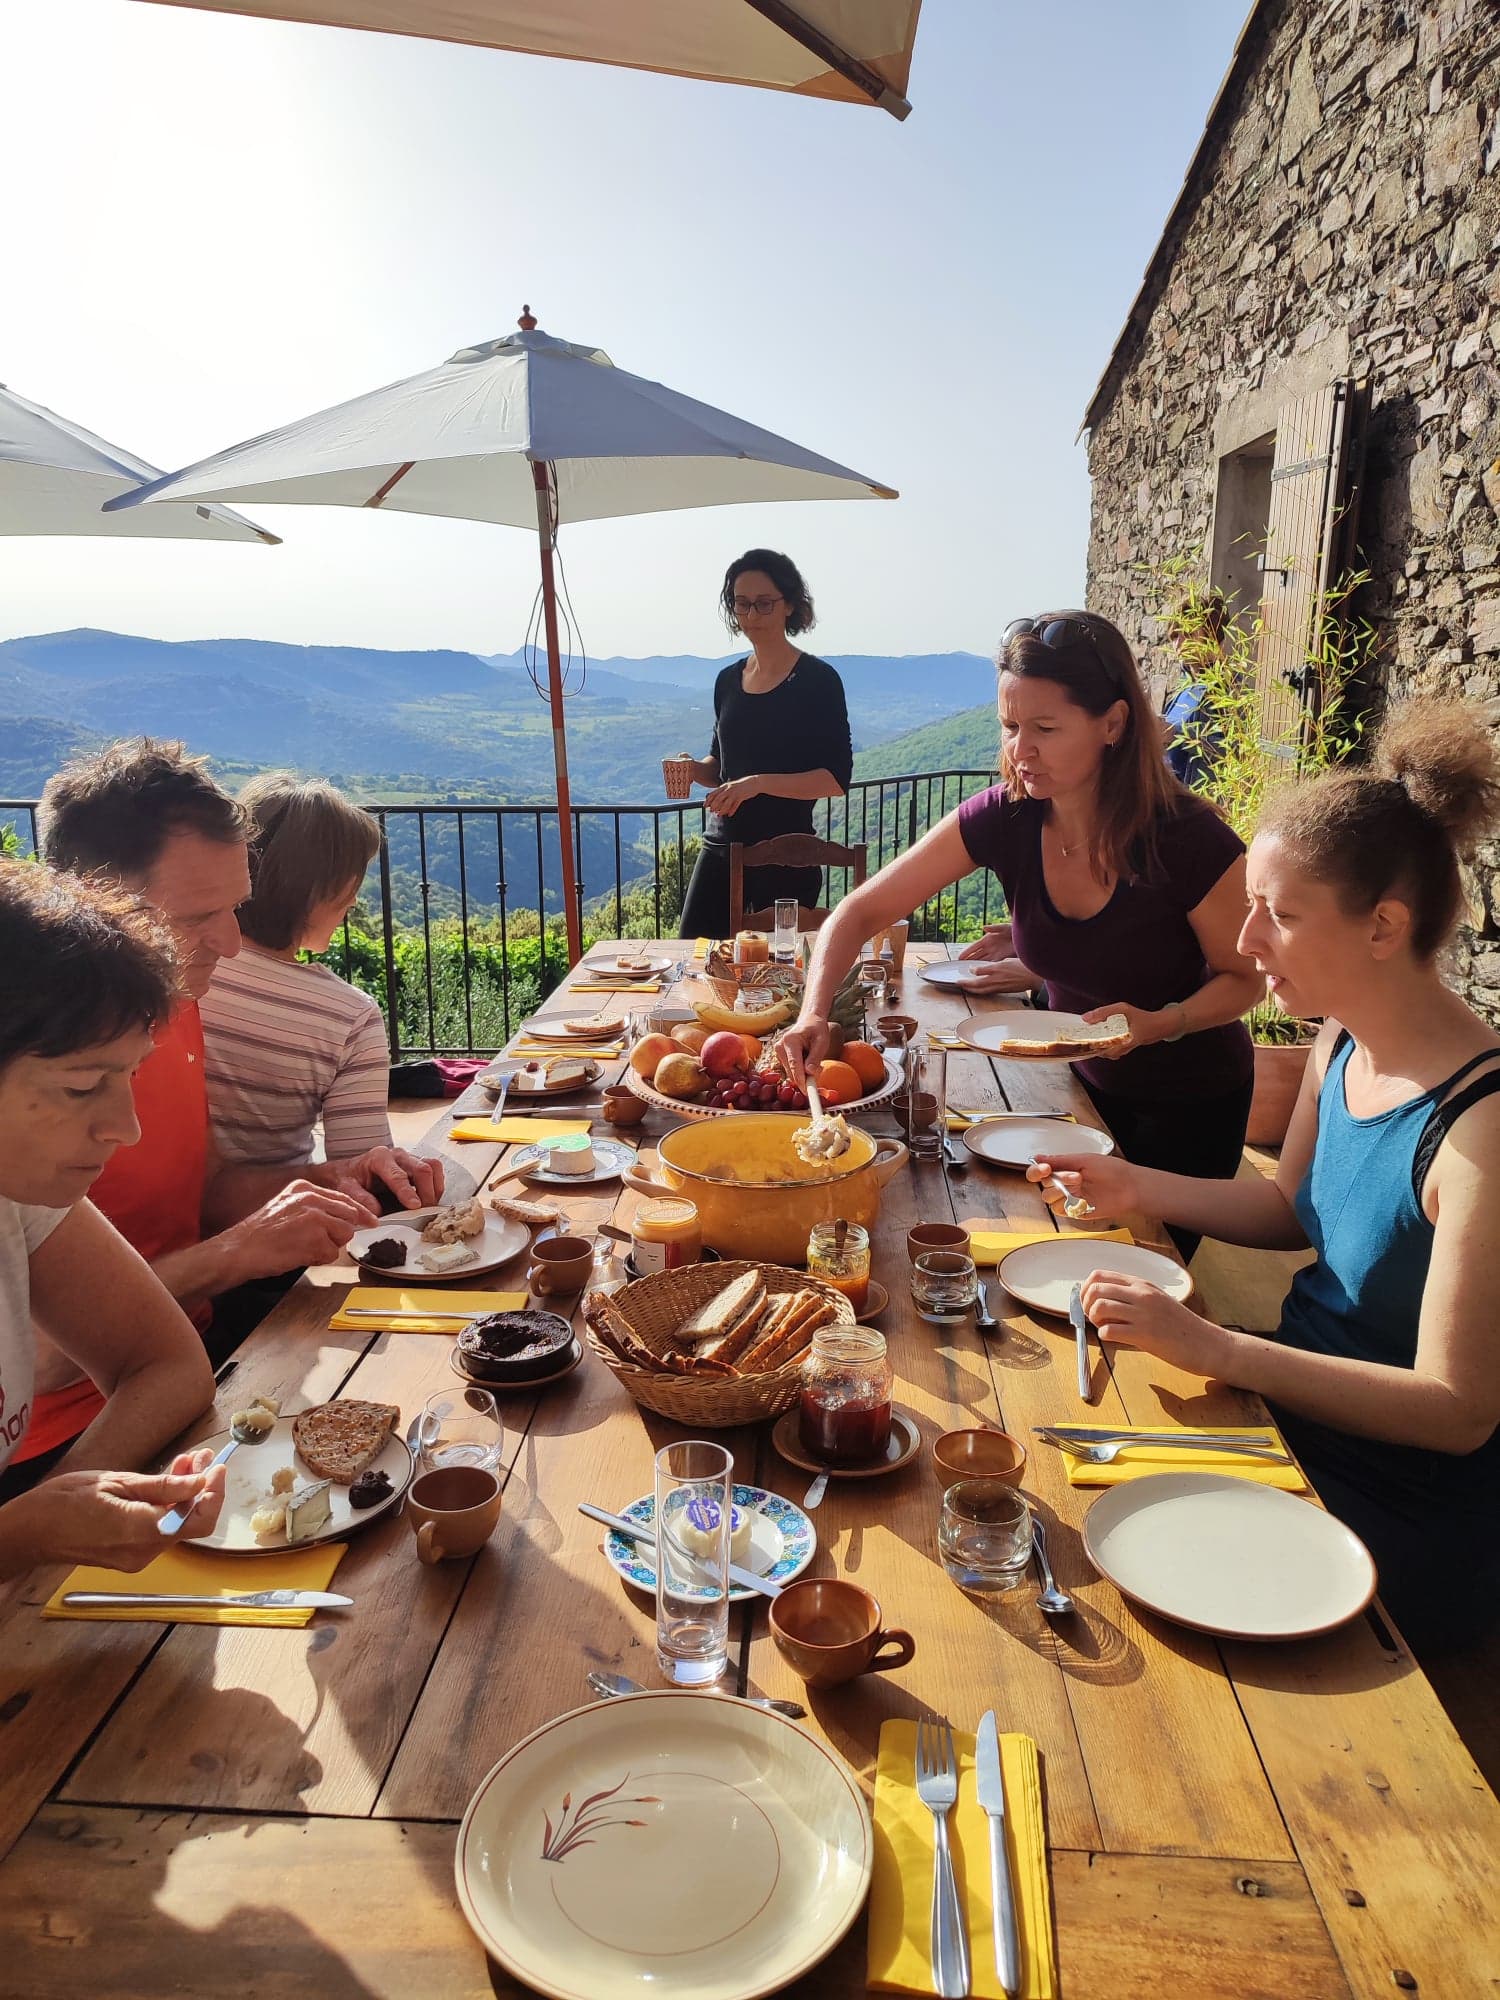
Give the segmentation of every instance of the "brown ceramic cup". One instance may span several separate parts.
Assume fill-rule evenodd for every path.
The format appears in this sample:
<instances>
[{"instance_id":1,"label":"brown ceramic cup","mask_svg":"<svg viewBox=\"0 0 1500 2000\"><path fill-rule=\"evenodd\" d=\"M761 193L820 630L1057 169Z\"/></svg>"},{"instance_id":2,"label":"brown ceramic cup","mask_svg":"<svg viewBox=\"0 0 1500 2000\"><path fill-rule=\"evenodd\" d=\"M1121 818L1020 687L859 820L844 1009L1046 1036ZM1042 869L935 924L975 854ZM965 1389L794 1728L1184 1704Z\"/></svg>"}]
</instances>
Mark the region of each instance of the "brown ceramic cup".
<instances>
[{"instance_id":1,"label":"brown ceramic cup","mask_svg":"<svg viewBox=\"0 0 1500 2000\"><path fill-rule=\"evenodd\" d=\"M629 1127L640 1123L646 1115L647 1105L624 1084L607 1087L602 1093L602 1116L605 1121L616 1127Z\"/></svg>"},{"instance_id":2,"label":"brown ceramic cup","mask_svg":"<svg viewBox=\"0 0 1500 2000\"><path fill-rule=\"evenodd\" d=\"M945 1487L962 1480L994 1480L1010 1486L1020 1486L1029 1454L1019 1439L1002 1430L981 1428L948 1431L937 1439L932 1448L933 1460Z\"/></svg>"},{"instance_id":3,"label":"brown ceramic cup","mask_svg":"<svg viewBox=\"0 0 1500 2000\"><path fill-rule=\"evenodd\" d=\"M539 1297L568 1295L581 1291L593 1271L594 1245L587 1239L571 1236L556 1236L537 1240L532 1247L532 1261L527 1274L529 1288Z\"/></svg>"},{"instance_id":4,"label":"brown ceramic cup","mask_svg":"<svg viewBox=\"0 0 1500 2000\"><path fill-rule=\"evenodd\" d=\"M890 1014L876 1018L876 1028L888 1044L904 1045L915 1038L919 1029L918 1017L901 1014Z\"/></svg>"},{"instance_id":5,"label":"brown ceramic cup","mask_svg":"<svg viewBox=\"0 0 1500 2000\"><path fill-rule=\"evenodd\" d=\"M869 1672L884 1672L907 1664L914 1656L915 1640L902 1628L883 1629L881 1605L867 1590L844 1579L807 1579L785 1586L770 1605L769 1624L776 1647L793 1670L811 1689L827 1689Z\"/></svg>"},{"instance_id":6,"label":"brown ceramic cup","mask_svg":"<svg viewBox=\"0 0 1500 2000\"><path fill-rule=\"evenodd\" d=\"M932 1251L954 1252L968 1256L970 1248L969 1232L955 1225L936 1223L924 1223L909 1230L907 1236L908 1256L913 1265L918 1257Z\"/></svg>"},{"instance_id":7,"label":"brown ceramic cup","mask_svg":"<svg viewBox=\"0 0 1500 2000\"><path fill-rule=\"evenodd\" d=\"M502 1505L502 1484L494 1473L472 1465L437 1469L415 1479L407 1495L406 1516L416 1537L419 1559L429 1565L445 1560L472 1556L486 1543L498 1522Z\"/></svg>"}]
</instances>

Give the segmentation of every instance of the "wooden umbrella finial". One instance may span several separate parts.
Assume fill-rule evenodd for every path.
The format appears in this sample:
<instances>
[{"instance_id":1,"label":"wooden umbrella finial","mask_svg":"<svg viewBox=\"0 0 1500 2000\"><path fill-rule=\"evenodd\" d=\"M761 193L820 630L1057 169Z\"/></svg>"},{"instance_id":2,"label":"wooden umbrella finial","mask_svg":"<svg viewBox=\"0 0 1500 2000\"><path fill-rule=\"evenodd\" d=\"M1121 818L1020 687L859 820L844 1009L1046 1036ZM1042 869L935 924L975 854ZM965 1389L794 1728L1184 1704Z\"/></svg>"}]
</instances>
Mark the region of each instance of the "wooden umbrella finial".
<instances>
[{"instance_id":1,"label":"wooden umbrella finial","mask_svg":"<svg viewBox=\"0 0 1500 2000\"><path fill-rule=\"evenodd\" d=\"M530 331L535 329L538 323L528 304L523 304L522 314L517 322L521 330Z\"/></svg>"}]
</instances>

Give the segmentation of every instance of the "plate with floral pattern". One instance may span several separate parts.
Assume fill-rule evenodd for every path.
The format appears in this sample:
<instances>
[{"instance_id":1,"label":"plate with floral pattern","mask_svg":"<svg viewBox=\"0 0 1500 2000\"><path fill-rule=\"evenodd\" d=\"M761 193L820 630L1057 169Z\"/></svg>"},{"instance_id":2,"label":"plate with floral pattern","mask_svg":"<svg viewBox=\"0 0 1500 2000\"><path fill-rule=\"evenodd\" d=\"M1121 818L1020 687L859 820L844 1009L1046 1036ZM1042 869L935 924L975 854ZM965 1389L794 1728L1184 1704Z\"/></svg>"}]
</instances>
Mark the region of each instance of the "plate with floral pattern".
<instances>
[{"instance_id":1,"label":"plate with floral pattern","mask_svg":"<svg viewBox=\"0 0 1500 2000\"><path fill-rule=\"evenodd\" d=\"M781 1495L754 1486L734 1484L731 1504L750 1516L750 1550L736 1561L771 1582L783 1585L802 1573L809 1565L816 1550L816 1530L807 1513ZM630 1543L615 1530L605 1530L604 1553L611 1566L628 1584L653 1595L656 1589L655 1550L650 1543ZM618 1510L621 1517L650 1528L655 1519L655 1494L649 1494ZM758 1594L746 1588L731 1587L730 1602L748 1601Z\"/></svg>"}]
</instances>

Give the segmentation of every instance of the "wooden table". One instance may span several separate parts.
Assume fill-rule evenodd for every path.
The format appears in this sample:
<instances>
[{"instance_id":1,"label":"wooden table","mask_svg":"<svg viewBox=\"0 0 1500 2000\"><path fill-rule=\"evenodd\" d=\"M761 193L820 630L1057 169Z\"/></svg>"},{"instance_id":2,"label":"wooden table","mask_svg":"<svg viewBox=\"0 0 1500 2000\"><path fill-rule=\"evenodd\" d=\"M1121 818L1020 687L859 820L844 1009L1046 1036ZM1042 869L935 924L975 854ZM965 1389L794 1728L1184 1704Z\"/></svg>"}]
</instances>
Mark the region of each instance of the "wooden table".
<instances>
[{"instance_id":1,"label":"wooden table","mask_svg":"<svg viewBox=\"0 0 1500 2000\"><path fill-rule=\"evenodd\" d=\"M0 1992L44 1996L202 1994L468 1997L524 1991L487 1961L459 1915L453 1884L454 1824L491 1763L540 1722L586 1698L585 1669L606 1666L655 1684L653 1609L610 1574L578 1499L617 1506L650 1489L653 1451L680 1431L641 1412L593 1360L552 1391L507 1399L509 1473L501 1527L474 1561L424 1569L399 1517L355 1537L337 1576L356 1608L298 1631L42 1621L57 1572L38 1573L0 1592ZM1493 1992L1500 1981L1500 1933L1493 1910L1500 1813L1423 1676L1379 1610L1318 1641L1272 1647L1217 1641L1138 1613L1090 1569L1078 1532L1092 1495L1068 1487L1058 1454L1038 1447L1026 1483L1049 1522L1056 1572L1081 1609L1065 1627L1048 1626L1026 1590L986 1604L955 1590L934 1556L937 1481L927 1456L879 1484L834 1482L818 1514L817 1573L857 1576L919 1640L909 1668L808 1698L809 1719L871 1788L879 1723L932 1709L969 1728L988 1704L1042 1751L1060 1975L1067 2000L1173 1994L1204 2000L1422 1993L1441 2000ZM960 1179L921 1165L890 1185L874 1235L899 1395L925 1436L968 1422L1030 1426L1079 1416L1069 1329L1013 1310L993 1343L918 1322L906 1295L904 1235L913 1220L1003 1218L1013 1226L1050 1226L1035 1189L976 1164ZM311 1272L244 1346L203 1436L258 1390L299 1408L342 1391L414 1407L451 1379L441 1337L331 1334L326 1325L352 1270ZM1260 1412L1252 1400L1125 1352L1099 1365L1099 1418L1231 1423ZM1065 1067L1004 1065L967 1052L949 1059L954 1102L1094 1114ZM735 1689L804 1696L768 1640L763 1607L744 1607L731 1631ZM845 2000L864 1991L864 1923L825 1964L791 1990L801 2000ZM764 1427L729 1434L739 1474L800 1499L808 1478L774 1454ZM918 964L942 950L911 948L901 1000L929 1026L952 1025L966 1006L918 979ZM629 1216L633 1196L568 1197L579 1221ZM498 1149L453 1147L468 1174L489 1174ZM428 1149L447 1153L445 1108ZM545 1012L579 1011L559 993Z\"/></svg>"}]
</instances>

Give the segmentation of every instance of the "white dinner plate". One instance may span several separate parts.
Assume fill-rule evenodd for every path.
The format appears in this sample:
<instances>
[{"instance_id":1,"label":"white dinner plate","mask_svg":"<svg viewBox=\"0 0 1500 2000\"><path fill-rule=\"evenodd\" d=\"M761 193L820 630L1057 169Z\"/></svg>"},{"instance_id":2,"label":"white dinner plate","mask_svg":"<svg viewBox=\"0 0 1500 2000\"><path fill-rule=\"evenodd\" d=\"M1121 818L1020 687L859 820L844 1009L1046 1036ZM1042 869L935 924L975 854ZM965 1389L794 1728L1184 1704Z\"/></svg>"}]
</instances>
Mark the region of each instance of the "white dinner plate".
<instances>
[{"instance_id":1,"label":"white dinner plate","mask_svg":"<svg viewBox=\"0 0 1500 2000\"><path fill-rule=\"evenodd\" d=\"M816 1551L816 1530L807 1513L782 1496L759 1487L737 1484L733 1488L733 1505L750 1516L751 1533L749 1554L736 1560L755 1574L778 1584L786 1584L806 1570ZM604 1554L619 1576L637 1588L654 1595L656 1587L655 1545L629 1541L613 1529L605 1529ZM649 1494L618 1511L620 1516L649 1528L655 1520L655 1494ZM759 1595L746 1587L731 1586L730 1602L746 1602Z\"/></svg>"},{"instance_id":2,"label":"white dinner plate","mask_svg":"<svg viewBox=\"0 0 1500 2000\"><path fill-rule=\"evenodd\" d=\"M999 961L989 960L950 960L936 962L921 967L921 979L938 987L967 989L973 987L984 979L987 973ZM1014 1005L1019 1008L1025 1005L1025 996L1017 992L1014 996ZM995 994L996 1001L1004 1002L1006 995Z\"/></svg>"},{"instance_id":3,"label":"white dinner plate","mask_svg":"<svg viewBox=\"0 0 1500 2000\"><path fill-rule=\"evenodd\" d=\"M596 961L587 962L579 968L579 977L586 983L601 983L602 979L622 978L632 983L654 979L671 970L674 961L667 957L652 957L641 960L642 969L626 971L623 960L615 956L605 956Z\"/></svg>"},{"instance_id":4,"label":"white dinner plate","mask_svg":"<svg viewBox=\"0 0 1500 2000\"><path fill-rule=\"evenodd\" d=\"M417 1261L421 1250L433 1247L422 1242L422 1226L440 1211L436 1207L400 1212L355 1232L347 1247L348 1255L375 1276L406 1282L461 1284L478 1275L494 1271L528 1246L529 1232L524 1224L486 1209L483 1234L467 1241L478 1253L477 1261L438 1271L429 1271ZM374 1241L394 1236L408 1242L407 1263L396 1267L364 1265L365 1253Z\"/></svg>"},{"instance_id":5,"label":"white dinner plate","mask_svg":"<svg viewBox=\"0 0 1500 2000\"><path fill-rule=\"evenodd\" d=\"M184 1545L239 1554L286 1552L288 1545L283 1531L262 1540L250 1528L251 1515L270 1502L272 1477L281 1467L292 1467L299 1487L313 1483L316 1477L295 1453L291 1417L281 1417L263 1442L239 1446L225 1464L226 1498L213 1533ZM351 1507L348 1485L330 1485L332 1513L328 1526L308 1540L294 1545L300 1549L338 1541L380 1519L399 1505L413 1476L415 1458L399 1433L399 1424L370 1468L387 1473L392 1485L392 1495L364 1510ZM228 1431L200 1440L202 1446L217 1451L230 1441Z\"/></svg>"},{"instance_id":6,"label":"white dinner plate","mask_svg":"<svg viewBox=\"0 0 1500 2000\"><path fill-rule=\"evenodd\" d=\"M485 1779L468 1806L456 1845L455 1870L460 1906L485 1949L530 1990L561 2000L756 2000L808 1974L844 1936L865 1903L874 1849L869 1811L842 1757L788 1719L733 1698L652 1689L556 1716L510 1749Z\"/></svg>"},{"instance_id":7,"label":"white dinner plate","mask_svg":"<svg viewBox=\"0 0 1500 2000\"><path fill-rule=\"evenodd\" d=\"M1020 1246L1003 1257L996 1270L1001 1285L1018 1301L1035 1310L1067 1317L1072 1287L1083 1284L1096 1270L1114 1270L1151 1281L1176 1301L1189 1298L1193 1283L1186 1269L1166 1255L1136 1245L1081 1236L1059 1236L1052 1240Z\"/></svg>"},{"instance_id":8,"label":"white dinner plate","mask_svg":"<svg viewBox=\"0 0 1500 2000\"><path fill-rule=\"evenodd\" d=\"M1097 1569L1131 1599L1174 1621L1218 1634L1259 1640L1301 1638L1328 1631L1357 1615L1370 1602L1376 1587L1376 1568L1366 1547L1347 1526L1312 1501L1238 1477L1212 1472L1170 1472L1139 1477L1109 1489L1092 1506L1084 1522L1084 1548Z\"/></svg>"},{"instance_id":9,"label":"white dinner plate","mask_svg":"<svg viewBox=\"0 0 1500 2000\"><path fill-rule=\"evenodd\" d=\"M1022 1012L1012 1009L970 1016L958 1023L953 1032L968 1047L1010 1061L1047 1062L1071 1062L1091 1059L1115 1044L1097 1041L1072 1047L1064 1054L1020 1054L1003 1046L1013 1035L1037 1042L1068 1042L1098 1031L1103 1023L1086 1024L1080 1014L1063 1011L1032 1009Z\"/></svg>"},{"instance_id":10,"label":"white dinner plate","mask_svg":"<svg viewBox=\"0 0 1500 2000\"><path fill-rule=\"evenodd\" d=\"M1024 1171L1033 1158L1049 1159L1057 1155L1090 1153L1103 1155L1113 1153L1115 1143L1109 1133L1062 1119L1002 1117L973 1123L960 1135L967 1150L992 1163Z\"/></svg>"}]
</instances>

